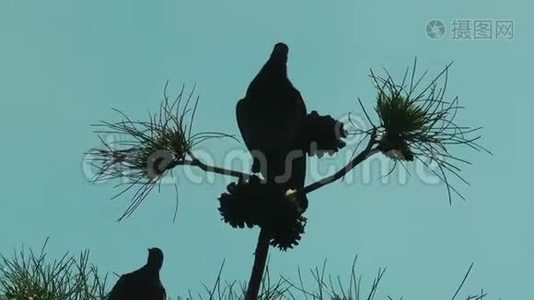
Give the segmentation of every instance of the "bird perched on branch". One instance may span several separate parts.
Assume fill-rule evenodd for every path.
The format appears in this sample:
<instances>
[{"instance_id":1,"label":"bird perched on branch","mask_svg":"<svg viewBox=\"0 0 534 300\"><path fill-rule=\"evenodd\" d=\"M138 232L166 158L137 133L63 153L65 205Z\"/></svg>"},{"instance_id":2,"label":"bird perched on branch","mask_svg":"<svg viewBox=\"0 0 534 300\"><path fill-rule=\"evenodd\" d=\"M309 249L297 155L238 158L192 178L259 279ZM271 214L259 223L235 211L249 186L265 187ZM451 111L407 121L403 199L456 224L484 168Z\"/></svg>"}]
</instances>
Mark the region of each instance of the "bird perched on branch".
<instances>
[{"instance_id":1,"label":"bird perched on branch","mask_svg":"<svg viewBox=\"0 0 534 300\"><path fill-rule=\"evenodd\" d=\"M163 263L163 252L158 248L151 248L147 250L149 251L147 262L143 267L133 272L121 276L109 294L107 300L166 300L166 292L160 280L159 273Z\"/></svg>"},{"instance_id":2,"label":"bird perched on branch","mask_svg":"<svg viewBox=\"0 0 534 300\"><path fill-rule=\"evenodd\" d=\"M283 43L278 43L274 47L270 57L249 85L244 98L238 101L236 111L238 125L244 141L253 157L252 173L260 172L267 181L283 184L286 189L300 190L304 185L306 172L306 155L302 150L301 132L307 113L303 98L300 93L292 84L287 75L288 46ZM303 209L307 208L307 199L303 194L300 201Z\"/></svg>"}]
</instances>

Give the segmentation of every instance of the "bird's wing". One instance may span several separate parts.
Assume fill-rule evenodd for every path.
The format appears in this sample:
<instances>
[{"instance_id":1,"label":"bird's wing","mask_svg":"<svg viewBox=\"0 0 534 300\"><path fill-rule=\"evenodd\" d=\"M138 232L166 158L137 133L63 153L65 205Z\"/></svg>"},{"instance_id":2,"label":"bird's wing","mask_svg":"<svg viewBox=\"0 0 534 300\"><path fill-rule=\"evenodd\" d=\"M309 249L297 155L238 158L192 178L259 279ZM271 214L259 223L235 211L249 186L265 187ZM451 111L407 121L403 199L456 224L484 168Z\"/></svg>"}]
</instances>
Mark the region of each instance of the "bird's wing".
<instances>
[{"instance_id":1,"label":"bird's wing","mask_svg":"<svg viewBox=\"0 0 534 300\"><path fill-rule=\"evenodd\" d=\"M242 98L244 99L239 100L236 106L236 117L239 129L245 143L249 149L255 148L254 141L253 136L254 138L253 131L251 125L250 115L247 111L246 107L247 105L246 98Z\"/></svg>"},{"instance_id":2,"label":"bird's wing","mask_svg":"<svg viewBox=\"0 0 534 300\"><path fill-rule=\"evenodd\" d=\"M125 275L121 275L118 280L108 295L108 300L121 300L125 299L126 292L127 286L127 276Z\"/></svg>"},{"instance_id":3,"label":"bird's wing","mask_svg":"<svg viewBox=\"0 0 534 300\"><path fill-rule=\"evenodd\" d=\"M148 283L146 280L142 282L146 284L146 288L144 291L144 296L143 300L166 300L167 298L166 291L162 284L160 280L154 281L150 281L149 279Z\"/></svg>"},{"instance_id":4,"label":"bird's wing","mask_svg":"<svg viewBox=\"0 0 534 300\"><path fill-rule=\"evenodd\" d=\"M156 297L155 295L154 300L165 300L167 299L166 292L165 288L162 286L160 286L160 288L157 292Z\"/></svg>"},{"instance_id":5,"label":"bird's wing","mask_svg":"<svg viewBox=\"0 0 534 300\"><path fill-rule=\"evenodd\" d=\"M281 123L272 117L276 116L274 108L259 104L254 99L244 98L237 103L236 110L237 123L244 141L248 149L252 152L254 160L252 170L255 173L260 171L261 156L265 156L270 161L272 156L279 152L281 148L288 148L282 145L284 138L283 130L280 127ZM257 151L262 151L259 157Z\"/></svg>"},{"instance_id":6,"label":"bird's wing","mask_svg":"<svg viewBox=\"0 0 534 300\"><path fill-rule=\"evenodd\" d=\"M293 139L295 143L300 143L299 141L301 137L300 135L302 135L302 130L304 126L307 113L307 109L303 98L300 92L295 88L293 88L294 92L293 96L295 100L295 111L296 119L295 117L296 128L294 139Z\"/></svg>"}]
</instances>

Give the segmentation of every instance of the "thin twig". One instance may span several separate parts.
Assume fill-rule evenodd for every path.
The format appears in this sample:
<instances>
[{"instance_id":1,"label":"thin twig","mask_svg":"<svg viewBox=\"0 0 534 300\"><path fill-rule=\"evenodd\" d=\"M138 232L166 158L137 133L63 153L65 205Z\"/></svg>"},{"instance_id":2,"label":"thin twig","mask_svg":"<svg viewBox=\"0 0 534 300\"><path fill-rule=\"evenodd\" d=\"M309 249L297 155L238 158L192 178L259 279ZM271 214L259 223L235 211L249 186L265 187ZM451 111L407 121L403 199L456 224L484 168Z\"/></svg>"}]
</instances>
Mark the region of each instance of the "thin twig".
<instances>
[{"instance_id":1,"label":"thin twig","mask_svg":"<svg viewBox=\"0 0 534 300\"><path fill-rule=\"evenodd\" d=\"M379 151L372 148L375 144L376 140L376 130L373 130L370 137L368 144L365 149L361 152L355 157L344 167L332 175L322 179L309 185L304 188L304 193L309 193L314 191L324 186L340 179L349 172L355 167L362 162Z\"/></svg>"}]
</instances>

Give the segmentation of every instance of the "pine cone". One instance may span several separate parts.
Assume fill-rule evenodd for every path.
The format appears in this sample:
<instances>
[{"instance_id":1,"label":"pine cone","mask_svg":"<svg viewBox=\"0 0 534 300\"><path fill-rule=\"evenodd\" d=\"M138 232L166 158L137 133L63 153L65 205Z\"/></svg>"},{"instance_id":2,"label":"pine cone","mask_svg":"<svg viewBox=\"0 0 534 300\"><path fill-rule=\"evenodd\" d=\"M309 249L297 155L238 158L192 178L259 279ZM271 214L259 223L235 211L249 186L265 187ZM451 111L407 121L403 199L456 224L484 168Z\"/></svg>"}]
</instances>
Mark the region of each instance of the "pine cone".
<instances>
[{"instance_id":1,"label":"pine cone","mask_svg":"<svg viewBox=\"0 0 534 300\"><path fill-rule=\"evenodd\" d=\"M287 191L280 185L269 182L262 182L257 176L253 176L247 181L229 184L227 188L227 192L222 194L219 198L220 204L219 211L224 221L235 228L243 228L246 226L250 228L256 225L272 233L271 245L276 246L282 250L298 245L298 241L304 232L306 218L302 216L303 208L299 206L301 194L297 191L292 190Z\"/></svg>"},{"instance_id":2,"label":"pine cone","mask_svg":"<svg viewBox=\"0 0 534 300\"><path fill-rule=\"evenodd\" d=\"M329 115L323 116L319 115L316 111L313 111L306 116L301 136L302 140L303 150L311 156L316 155L320 157L325 153L333 154L342 148L347 144L341 139L346 138L347 133L344 129L342 122L336 120Z\"/></svg>"}]
</instances>

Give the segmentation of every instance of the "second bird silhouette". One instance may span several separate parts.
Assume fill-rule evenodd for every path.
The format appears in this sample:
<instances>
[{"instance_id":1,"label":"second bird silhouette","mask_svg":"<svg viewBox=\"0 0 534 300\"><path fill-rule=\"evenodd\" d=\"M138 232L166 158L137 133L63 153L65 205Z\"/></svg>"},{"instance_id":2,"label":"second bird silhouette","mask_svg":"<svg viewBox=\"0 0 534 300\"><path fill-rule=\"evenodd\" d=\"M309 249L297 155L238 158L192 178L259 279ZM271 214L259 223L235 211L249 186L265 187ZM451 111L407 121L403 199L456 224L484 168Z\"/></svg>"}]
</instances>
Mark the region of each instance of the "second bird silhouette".
<instances>
[{"instance_id":1,"label":"second bird silhouette","mask_svg":"<svg viewBox=\"0 0 534 300\"><path fill-rule=\"evenodd\" d=\"M244 141L253 156L252 173L260 172L266 180L284 185L285 189L300 189L304 186L306 173L306 156L302 149L301 132L307 113L304 101L300 93L293 85L287 75L288 46L283 43L277 43L274 47L270 57L249 85L244 98L238 101L236 109L237 122ZM304 210L307 206L306 196L302 195L300 204Z\"/></svg>"},{"instance_id":2,"label":"second bird silhouette","mask_svg":"<svg viewBox=\"0 0 534 300\"><path fill-rule=\"evenodd\" d=\"M160 280L159 273L163 263L163 253L161 249L157 248L151 248L147 250L149 251L147 262L143 267L133 272L121 276L113 288L108 296L107 300L166 300L166 292Z\"/></svg>"}]
</instances>

